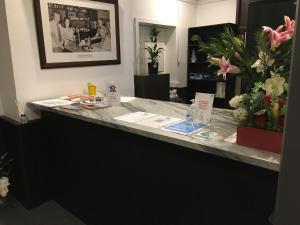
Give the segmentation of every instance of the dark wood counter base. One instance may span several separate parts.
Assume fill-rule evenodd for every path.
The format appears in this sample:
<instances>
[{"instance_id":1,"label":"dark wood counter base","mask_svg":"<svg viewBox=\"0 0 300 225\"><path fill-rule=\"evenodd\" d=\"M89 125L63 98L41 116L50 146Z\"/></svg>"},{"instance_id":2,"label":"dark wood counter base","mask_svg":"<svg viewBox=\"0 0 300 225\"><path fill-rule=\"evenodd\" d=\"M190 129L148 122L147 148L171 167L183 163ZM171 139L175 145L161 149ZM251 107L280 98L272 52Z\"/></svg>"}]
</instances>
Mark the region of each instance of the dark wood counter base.
<instances>
[{"instance_id":1,"label":"dark wood counter base","mask_svg":"<svg viewBox=\"0 0 300 225\"><path fill-rule=\"evenodd\" d=\"M89 225L132 225L136 224L163 225L187 225L191 224L212 225L263 225L268 224L268 218L274 208L278 173L238 162L136 135L48 112L42 111L43 120L49 141L47 151L51 152L52 176L48 178L53 194L53 198L67 209Z\"/></svg>"}]
</instances>

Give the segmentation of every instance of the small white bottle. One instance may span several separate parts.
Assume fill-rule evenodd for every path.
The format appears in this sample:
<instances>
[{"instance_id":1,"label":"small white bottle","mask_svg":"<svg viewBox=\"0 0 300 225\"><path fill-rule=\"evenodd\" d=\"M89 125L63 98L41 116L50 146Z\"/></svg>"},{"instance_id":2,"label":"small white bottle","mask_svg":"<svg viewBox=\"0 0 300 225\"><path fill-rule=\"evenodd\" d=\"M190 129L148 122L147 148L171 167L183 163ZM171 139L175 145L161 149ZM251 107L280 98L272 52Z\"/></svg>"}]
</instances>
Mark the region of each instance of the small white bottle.
<instances>
[{"instance_id":1,"label":"small white bottle","mask_svg":"<svg viewBox=\"0 0 300 225\"><path fill-rule=\"evenodd\" d=\"M193 117L193 121L194 125L199 125L200 123L201 118L199 117L201 117L200 112L199 108L198 110L197 108L195 103L194 102Z\"/></svg>"},{"instance_id":2,"label":"small white bottle","mask_svg":"<svg viewBox=\"0 0 300 225\"><path fill-rule=\"evenodd\" d=\"M20 121L22 124L26 124L28 121L27 117L26 117L25 113L21 112L23 113L20 113Z\"/></svg>"},{"instance_id":3,"label":"small white bottle","mask_svg":"<svg viewBox=\"0 0 300 225\"><path fill-rule=\"evenodd\" d=\"M197 107L195 102L195 98L193 101L192 99L192 105L191 105L193 116L193 123L194 125L198 125L200 122L200 111Z\"/></svg>"}]
</instances>

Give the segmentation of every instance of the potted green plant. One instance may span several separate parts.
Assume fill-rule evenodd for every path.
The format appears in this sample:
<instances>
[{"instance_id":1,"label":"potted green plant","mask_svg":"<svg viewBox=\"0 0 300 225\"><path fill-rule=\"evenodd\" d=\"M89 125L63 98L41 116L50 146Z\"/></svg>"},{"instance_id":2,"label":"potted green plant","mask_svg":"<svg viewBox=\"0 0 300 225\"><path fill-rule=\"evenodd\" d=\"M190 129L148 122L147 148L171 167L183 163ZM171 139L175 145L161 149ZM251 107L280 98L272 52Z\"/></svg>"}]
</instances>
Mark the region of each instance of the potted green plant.
<instances>
[{"instance_id":1,"label":"potted green plant","mask_svg":"<svg viewBox=\"0 0 300 225\"><path fill-rule=\"evenodd\" d=\"M201 41L201 39L200 35L192 35L191 40L191 41L193 45L198 45L196 46L200 45Z\"/></svg>"},{"instance_id":2,"label":"potted green plant","mask_svg":"<svg viewBox=\"0 0 300 225\"><path fill-rule=\"evenodd\" d=\"M156 27L150 29L150 40L152 44L152 46L145 47L145 50L148 52L149 56L148 61L149 59L148 66L148 71L150 75L157 74L158 74L158 65L159 67L158 60L159 58L161 53L163 53L164 49L159 47L157 42L158 40L158 36L160 32Z\"/></svg>"},{"instance_id":3,"label":"potted green plant","mask_svg":"<svg viewBox=\"0 0 300 225\"><path fill-rule=\"evenodd\" d=\"M9 190L8 188L10 184L9 179L9 175L10 175L12 159L8 159L8 153L5 153L0 159L0 208L5 208L7 205L7 196L9 192Z\"/></svg>"},{"instance_id":4,"label":"potted green plant","mask_svg":"<svg viewBox=\"0 0 300 225\"><path fill-rule=\"evenodd\" d=\"M158 39L158 34L159 36L160 32L156 27L152 27L150 31L150 41L153 43L157 43Z\"/></svg>"}]
</instances>

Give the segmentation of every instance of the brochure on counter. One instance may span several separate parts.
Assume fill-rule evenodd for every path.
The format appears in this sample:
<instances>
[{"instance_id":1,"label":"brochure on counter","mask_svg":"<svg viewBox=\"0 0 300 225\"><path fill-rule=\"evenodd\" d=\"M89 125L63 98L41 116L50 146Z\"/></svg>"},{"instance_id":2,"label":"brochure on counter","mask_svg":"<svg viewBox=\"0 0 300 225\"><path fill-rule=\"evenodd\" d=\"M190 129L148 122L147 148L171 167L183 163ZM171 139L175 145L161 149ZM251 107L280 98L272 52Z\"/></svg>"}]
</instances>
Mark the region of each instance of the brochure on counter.
<instances>
[{"instance_id":1,"label":"brochure on counter","mask_svg":"<svg viewBox=\"0 0 300 225\"><path fill-rule=\"evenodd\" d=\"M206 126L205 124L201 124L193 125L189 124L184 120L177 118L166 116L159 115L151 113L145 112L134 112L136 113L132 113L122 116L117 117L114 119L132 123L133 123L154 128L160 128L166 131L168 131L186 135L191 134L197 131L198 131Z\"/></svg>"},{"instance_id":2,"label":"brochure on counter","mask_svg":"<svg viewBox=\"0 0 300 225\"><path fill-rule=\"evenodd\" d=\"M202 129L201 130L201 131L195 134L194 137L196 138L210 140L208 139L212 139L218 135L219 134L208 129L204 129L206 128Z\"/></svg>"},{"instance_id":3,"label":"brochure on counter","mask_svg":"<svg viewBox=\"0 0 300 225\"><path fill-rule=\"evenodd\" d=\"M157 116L157 114L155 114L144 112L137 112L133 113L127 114L123 116L115 117L116 120L119 120L132 123L136 123L143 120L151 118Z\"/></svg>"},{"instance_id":4,"label":"brochure on counter","mask_svg":"<svg viewBox=\"0 0 300 225\"><path fill-rule=\"evenodd\" d=\"M172 117L157 115L157 116L137 122L137 124L138 124L154 128L159 128L181 121L181 119L176 118Z\"/></svg>"},{"instance_id":5,"label":"brochure on counter","mask_svg":"<svg viewBox=\"0 0 300 225\"><path fill-rule=\"evenodd\" d=\"M132 113L122 116L117 117L114 119L132 123L133 123L149 127L154 128L161 128L168 125L173 124L179 121L182 121L182 119L166 116L145 112L134 112L136 113Z\"/></svg>"},{"instance_id":6,"label":"brochure on counter","mask_svg":"<svg viewBox=\"0 0 300 225\"><path fill-rule=\"evenodd\" d=\"M58 99L52 99L40 101L36 101L32 103L51 108L59 107L65 109L74 110L87 109L92 110L106 108L111 106L107 104L102 103L104 102L95 101L93 96L84 96L78 97L78 95L74 96L74 98L69 97L69 96L57 98Z\"/></svg>"},{"instance_id":7,"label":"brochure on counter","mask_svg":"<svg viewBox=\"0 0 300 225\"><path fill-rule=\"evenodd\" d=\"M161 129L168 131L177 133L187 135L194 133L200 130L206 126L205 124L198 124L192 125L190 124L186 121L180 121L180 122L167 126Z\"/></svg>"}]
</instances>

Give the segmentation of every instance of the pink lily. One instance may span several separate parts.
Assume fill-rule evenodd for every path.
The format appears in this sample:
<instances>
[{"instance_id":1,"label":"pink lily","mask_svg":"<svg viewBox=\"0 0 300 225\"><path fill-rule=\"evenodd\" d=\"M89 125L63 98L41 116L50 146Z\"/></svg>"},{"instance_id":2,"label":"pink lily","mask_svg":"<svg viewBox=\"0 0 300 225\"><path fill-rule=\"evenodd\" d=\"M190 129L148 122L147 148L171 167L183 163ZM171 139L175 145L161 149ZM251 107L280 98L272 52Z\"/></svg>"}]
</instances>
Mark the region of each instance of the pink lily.
<instances>
[{"instance_id":1,"label":"pink lily","mask_svg":"<svg viewBox=\"0 0 300 225\"><path fill-rule=\"evenodd\" d=\"M290 39L291 38L290 34L285 32L281 32L283 28L283 26L278 27L276 30L273 30L272 28L264 26L264 32L268 33L269 35L269 39L271 43L272 49L275 50L275 48L279 47L282 43Z\"/></svg>"},{"instance_id":2,"label":"pink lily","mask_svg":"<svg viewBox=\"0 0 300 225\"><path fill-rule=\"evenodd\" d=\"M235 52L235 58L240 61L241 61L242 58L241 57L239 53L237 52Z\"/></svg>"},{"instance_id":3,"label":"pink lily","mask_svg":"<svg viewBox=\"0 0 300 225\"><path fill-rule=\"evenodd\" d=\"M209 60L210 62L216 65L219 65L221 61L221 58L214 57L210 57Z\"/></svg>"},{"instance_id":4,"label":"pink lily","mask_svg":"<svg viewBox=\"0 0 300 225\"><path fill-rule=\"evenodd\" d=\"M241 71L240 70L239 68L235 66L230 64L230 59L226 60L224 56L223 56L219 64L220 68L220 69L217 74L218 74L219 77L221 74L226 81L226 77L227 73L236 74L237 74Z\"/></svg>"},{"instance_id":5,"label":"pink lily","mask_svg":"<svg viewBox=\"0 0 300 225\"><path fill-rule=\"evenodd\" d=\"M285 26L286 30L287 31L283 32L288 34L292 37L294 35L295 27L295 20L292 20L287 16L284 17L285 22Z\"/></svg>"}]
</instances>

